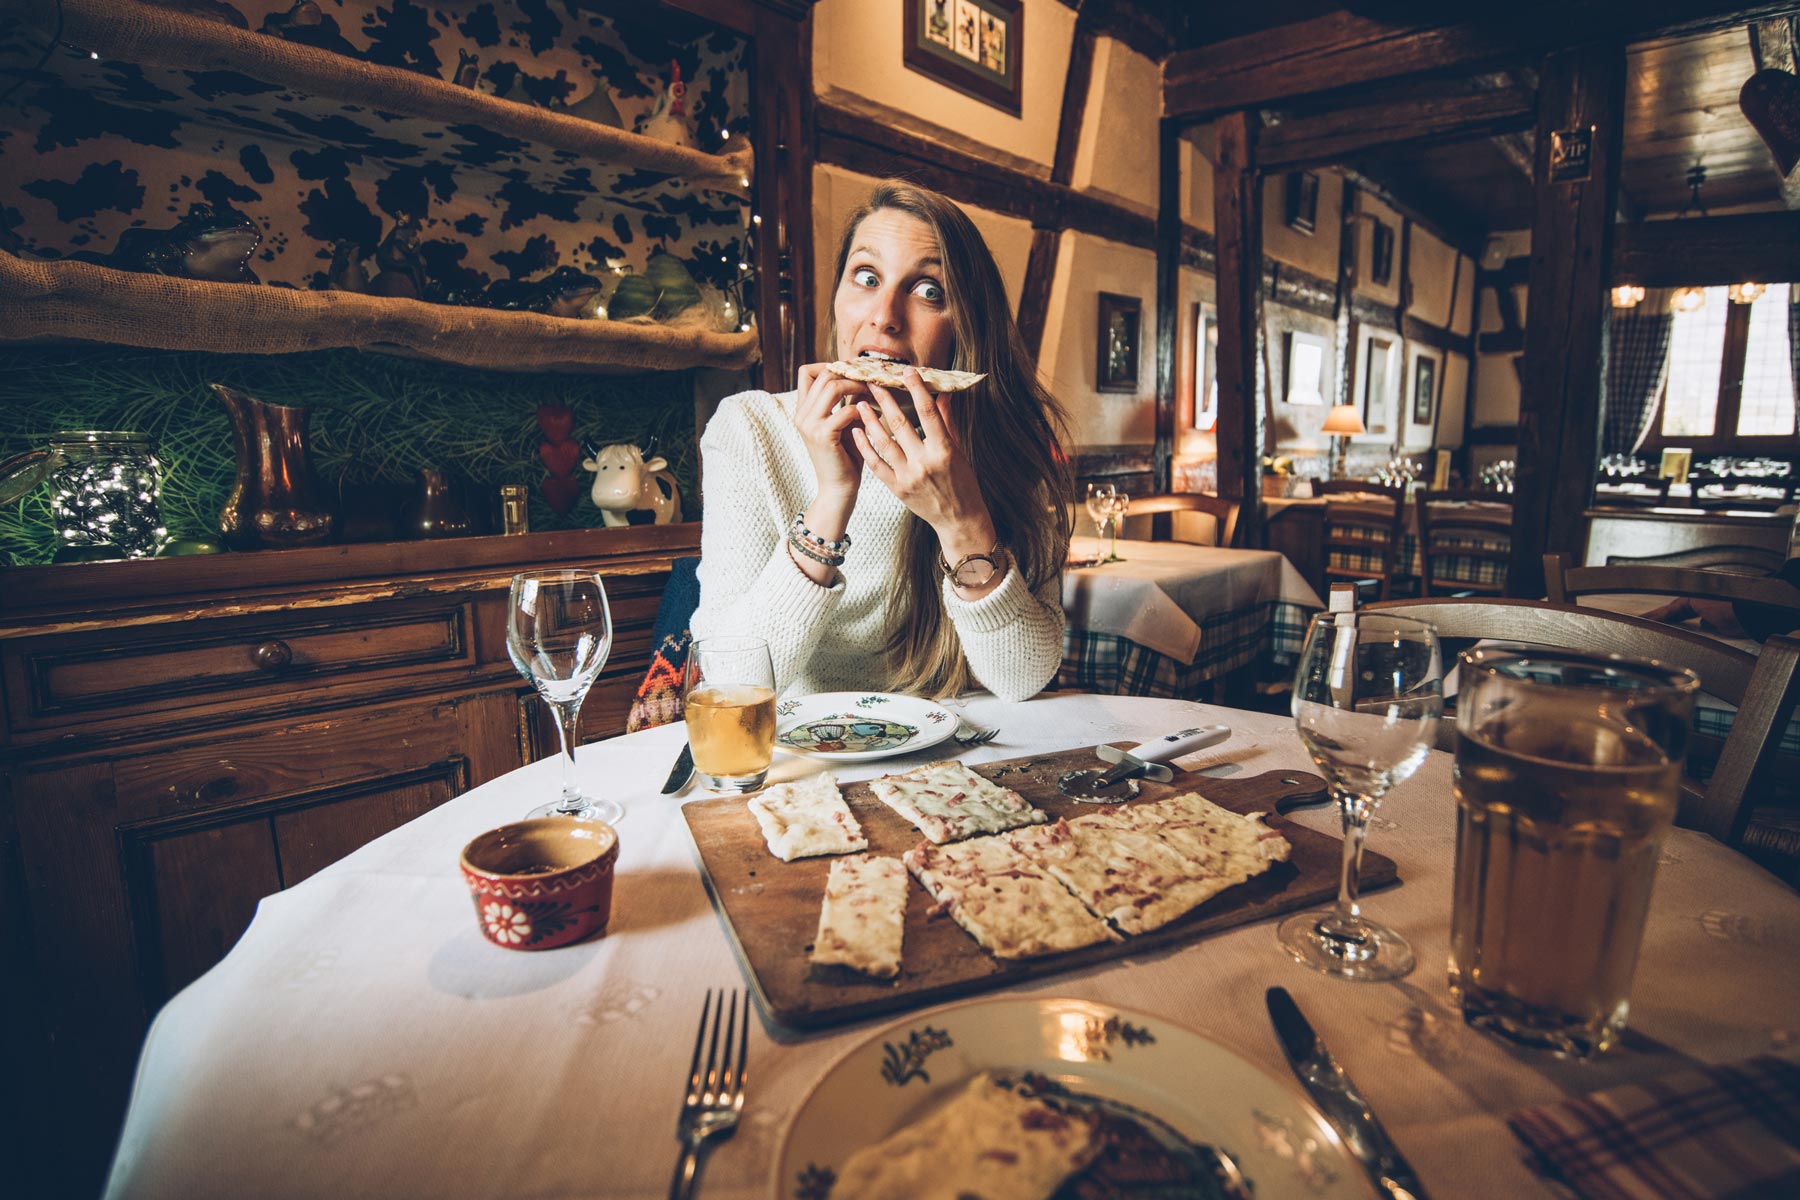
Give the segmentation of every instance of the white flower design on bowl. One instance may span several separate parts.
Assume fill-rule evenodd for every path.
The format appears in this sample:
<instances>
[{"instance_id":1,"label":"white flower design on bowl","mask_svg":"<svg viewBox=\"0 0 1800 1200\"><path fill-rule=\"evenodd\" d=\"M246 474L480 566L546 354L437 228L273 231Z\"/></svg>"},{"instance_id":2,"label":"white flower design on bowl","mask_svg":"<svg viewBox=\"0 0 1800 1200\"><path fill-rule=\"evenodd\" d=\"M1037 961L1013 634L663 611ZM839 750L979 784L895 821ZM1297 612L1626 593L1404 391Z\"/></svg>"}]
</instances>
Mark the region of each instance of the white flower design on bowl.
<instances>
[{"instance_id":1,"label":"white flower design on bowl","mask_svg":"<svg viewBox=\"0 0 1800 1200\"><path fill-rule=\"evenodd\" d=\"M483 907L483 918L486 931L491 940L504 945L518 945L530 939L533 931L528 915L510 904L498 902L490 902Z\"/></svg>"}]
</instances>

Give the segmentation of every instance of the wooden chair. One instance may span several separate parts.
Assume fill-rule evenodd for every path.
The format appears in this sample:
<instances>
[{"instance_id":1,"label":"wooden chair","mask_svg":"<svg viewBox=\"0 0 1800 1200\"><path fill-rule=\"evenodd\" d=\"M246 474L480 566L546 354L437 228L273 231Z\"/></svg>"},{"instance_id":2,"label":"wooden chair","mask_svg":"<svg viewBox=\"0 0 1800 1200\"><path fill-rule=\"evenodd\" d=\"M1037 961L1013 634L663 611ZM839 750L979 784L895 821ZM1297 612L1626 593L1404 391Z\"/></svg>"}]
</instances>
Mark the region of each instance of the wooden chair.
<instances>
[{"instance_id":1,"label":"wooden chair","mask_svg":"<svg viewBox=\"0 0 1800 1200\"><path fill-rule=\"evenodd\" d=\"M1750 816L1751 800L1773 788L1776 751L1796 701L1800 701L1800 640L1783 636L1770 638L1755 656L1706 636L1663 624L1589 608L1528 600L1426 598L1379 603L1364 610L1391 612L1430 621L1446 641L1505 641L1598 654L1614 653L1639 658L1652 658L1693 669L1704 691L1739 709L1705 791L1685 787L1678 820L1735 847L1740 845Z\"/></svg>"},{"instance_id":2,"label":"wooden chair","mask_svg":"<svg viewBox=\"0 0 1800 1200\"><path fill-rule=\"evenodd\" d=\"M1199 512L1212 516L1214 523L1214 546L1226 547L1234 545L1240 505L1218 496L1200 493L1170 493L1131 498L1128 517L1152 516L1151 541L1186 540L1174 537L1174 514L1181 512Z\"/></svg>"},{"instance_id":3,"label":"wooden chair","mask_svg":"<svg viewBox=\"0 0 1800 1200\"><path fill-rule=\"evenodd\" d=\"M1405 487L1361 481L1326 481L1314 483L1314 495L1326 498L1324 521L1325 576L1328 586L1331 580L1374 581L1377 599L1387 600L1396 577L1406 573L1399 561L1403 548Z\"/></svg>"},{"instance_id":4,"label":"wooden chair","mask_svg":"<svg viewBox=\"0 0 1800 1200\"><path fill-rule=\"evenodd\" d=\"M1448 594L1504 595L1511 552L1512 495L1485 490L1421 488L1415 496L1422 594L1426 596Z\"/></svg>"},{"instance_id":5,"label":"wooden chair","mask_svg":"<svg viewBox=\"0 0 1800 1200\"><path fill-rule=\"evenodd\" d=\"M1581 595L1632 593L1695 597L1756 604L1794 611L1794 629L1800 629L1800 589L1779 578L1751 576L1724 571L1641 564L1573 567L1565 555L1548 554L1543 557L1547 599L1554 604L1572 603Z\"/></svg>"},{"instance_id":6,"label":"wooden chair","mask_svg":"<svg viewBox=\"0 0 1800 1200\"><path fill-rule=\"evenodd\" d=\"M1702 569L1746 575L1770 575L1780 569L1784 561L1780 552L1769 548L1734 545L1715 545L1680 550L1664 554L1638 557L1609 554L1604 563L1608 566L1626 565Z\"/></svg>"}]
</instances>

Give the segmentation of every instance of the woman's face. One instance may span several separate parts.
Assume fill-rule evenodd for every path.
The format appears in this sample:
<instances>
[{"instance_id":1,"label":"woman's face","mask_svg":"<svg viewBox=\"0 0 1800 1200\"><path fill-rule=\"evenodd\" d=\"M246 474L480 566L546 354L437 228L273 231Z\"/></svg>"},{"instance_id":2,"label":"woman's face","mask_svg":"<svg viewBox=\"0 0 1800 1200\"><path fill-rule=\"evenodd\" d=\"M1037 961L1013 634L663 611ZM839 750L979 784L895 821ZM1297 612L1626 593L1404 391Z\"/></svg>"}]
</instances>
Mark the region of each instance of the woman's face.
<instances>
[{"instance_id":1,"label":"woman's face","mask_svg":"<svg viewBox=\"0 0 1800 1200\"><path fill-rule=\"evenodd\" d=\"M880 209L863 219L853 232L850 251L834 297L838 359L849 360L870 353L922 367L950 367L954 356L954 336L939 247L931 228L920 219L896 209Z\"/></svg>"}]
</instances>

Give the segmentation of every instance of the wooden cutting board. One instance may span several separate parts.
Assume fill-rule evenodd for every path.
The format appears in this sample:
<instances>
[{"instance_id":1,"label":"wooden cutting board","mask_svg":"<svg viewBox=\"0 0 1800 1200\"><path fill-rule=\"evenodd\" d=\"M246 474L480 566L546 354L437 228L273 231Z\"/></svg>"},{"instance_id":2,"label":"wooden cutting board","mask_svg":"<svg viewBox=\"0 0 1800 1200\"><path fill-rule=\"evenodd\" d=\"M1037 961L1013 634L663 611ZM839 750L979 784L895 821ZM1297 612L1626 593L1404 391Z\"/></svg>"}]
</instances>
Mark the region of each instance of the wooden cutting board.
<instances>
[{"instance_id":1,"label":"wooden cutting board","mask_svg":"<svg viewBox=\"0 0 1800 1200\"><path fill-rule=\"evenodd\" d=\"M874 981L837 968L816 968L806 960L817 926L830 858L813 858L784 863L769 852L758 825L740 796L690 802L682 808L702 860L709 890L768 1014L781 1024L800 1028L828 1026L992 989L1141 951L1190 942L1207 933L1330 901L1336 897L1342 852L1341 842L1272 814L1268 822L1293 845L1289 861L1222 893L1177 921L1142 936L1024 962L1004 963L989 955L948 916L929 918L930 896L914 881L909 888L901 975L894 981ZM1279 800L1324 796L1324 780L1306 772L1278 771L1245 778L1217 778L1178 771L1172 784L1140 783L1139 802L1196 790L1231 811L1273 813ZM1057 789L1057 781L1069 771L1104 766L1089 747L975 766L977 773L1015 790L1055 818L1094 812L1096 806L1072 802ZM898 856L924 839L917 829L874 797L866 781L843 785L844 798L867 834L870 854ZM1365 891L1397 880L1394 861L1365 849L1360 872Z\"/></svg>"}]
</instances>

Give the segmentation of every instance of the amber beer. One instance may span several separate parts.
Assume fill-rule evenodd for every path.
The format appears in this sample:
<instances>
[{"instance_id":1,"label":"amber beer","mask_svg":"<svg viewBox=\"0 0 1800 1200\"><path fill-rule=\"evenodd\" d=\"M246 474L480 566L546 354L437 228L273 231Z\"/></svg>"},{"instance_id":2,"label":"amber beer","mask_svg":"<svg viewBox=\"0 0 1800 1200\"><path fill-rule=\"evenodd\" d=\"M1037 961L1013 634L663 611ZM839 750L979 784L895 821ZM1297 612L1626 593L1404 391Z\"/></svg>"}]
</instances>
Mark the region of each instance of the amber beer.
<instances>
[{"instance_id":1,"label":"amber beer","mask_svg":"<svg viewBox=\"0 0 1800 1200\"><path fill-rule=\"evenodd\" d=\"M771 762L776 729L775 694L771 687L747 685L702 686L687 697L685 714L695 769L716 778L740 778L765 773Z\"/></svg>"},{"instance_id":2,"label":"amber beer","mask_svg":"<svg viewBox=\"0 0 1800 1200\"><path fill-rule=\"evenodd\" d=\"M1465 654L1456 767L1457 839L1449 984L1469 1024L1571 1056L1586 1057L1609 1048L1622 1031L1661 845L1674 817L1696 678L1689 672L1611 657L1539 656L1482 650Z\"/></svg>"}]
</instances>

